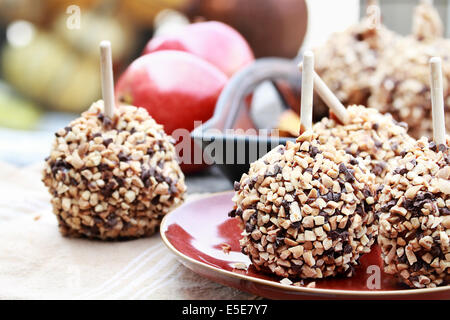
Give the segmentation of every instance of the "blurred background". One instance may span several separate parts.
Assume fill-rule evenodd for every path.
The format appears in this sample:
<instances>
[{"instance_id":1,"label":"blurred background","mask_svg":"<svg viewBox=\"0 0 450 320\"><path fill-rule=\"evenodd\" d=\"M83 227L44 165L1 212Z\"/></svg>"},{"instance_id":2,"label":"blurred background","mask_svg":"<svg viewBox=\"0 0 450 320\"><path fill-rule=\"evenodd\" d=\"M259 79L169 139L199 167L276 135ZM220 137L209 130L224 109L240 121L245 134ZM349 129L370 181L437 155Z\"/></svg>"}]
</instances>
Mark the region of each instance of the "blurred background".
<instances>
[{"instance_id":1,"label":"blurred background","mask_svg":"<svg viewBox=\"0 0 450 320\"><path fill-rule=\"evenodd\" d=\"M0 0L0 162L7 162L17 165L26 165L40 161L48 154L55 131L75 118L93 102L101 97L98 46L99 40L110 39L113 49L114 70L116 77L136 58L140 56L147 42L154 36L168 34L191 22L214 20L225 22L239 31L247 40L257 58L271 56L294 58L302 46L312 47L323 43L332 32L340 31L357 22L366 5L366 1L348 0L161 0ZM393 30L406 35L411 28L411 14L416 1L401 0L391 1L380 1L384 24ZM434 5L438 8L449 35L450 8L447 1L435 0Z\"/></svg>"}]
</instances>

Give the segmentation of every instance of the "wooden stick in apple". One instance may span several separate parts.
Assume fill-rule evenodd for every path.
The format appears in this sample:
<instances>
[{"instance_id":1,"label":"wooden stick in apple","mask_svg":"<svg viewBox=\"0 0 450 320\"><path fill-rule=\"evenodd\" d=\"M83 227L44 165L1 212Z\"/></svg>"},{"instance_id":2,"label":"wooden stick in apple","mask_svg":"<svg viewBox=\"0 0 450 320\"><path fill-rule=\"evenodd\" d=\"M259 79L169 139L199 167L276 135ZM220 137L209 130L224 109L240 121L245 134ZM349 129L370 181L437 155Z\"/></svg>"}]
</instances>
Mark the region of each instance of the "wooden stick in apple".
<instances>
[{"instance_id":1,"label":"wooden stick in apple","mask_svg":"<svg viewBox=\"0 0 450 320\"><path fill-rule=\"evenodd\" d=\"M446 135L445 124L444 109L443 88L442 71L441 62L441 58L437 57L430 58L430 74L431 90L432 112L433 132L433 136L434 142L438 145L442 144L446 145Z\"/></svg>"},{"instance_id":2,"label":"wooden stick in apple","mask_svg":"<svg viewBox=\"0 0 450 320\"><path fill-rule=\"evenodd\" d=\"M112 63L111 45L110 41L105 40L100 43L101 69L102 93L104 104L105 110L105 114L108 118L112 119L114 112L114 85Z\"/></svg>"},{"instance_id":3,"label":"wooden stick in apple","mask_svg":"<svg viewBox=\"0 0 450 320\"><path fill-rule=\"evenodd\" d=\"M314 79L314 90L331 110L336 117L344 124L348 124L348 114L346 109L344 106L328 87L318 74L314 70L313 75L314 73L313 81ZM303 71L303 62L299 64L299 69Z\"/></svg>"},{"instance_id":4,"label":"wooden stick in apple","mask_svg":"<svg viewBox=\"0 0 450 320\"><path fill-rule=\"evenodd\" d=\"M314 80L314 55L312 51L308 51L304 53L303 62L302 78L301 99L301 118L300 133L312 129L313 100Z\"/></svg>"},{"instance_id":5,"label":"wooden stick in apple","mask_svg":"<svg viewBox=\"0 0 450 320\"><path fill-rule=\"evenodd\" d=\"M347 111L343 104L339 100L328 87L322 79L314 71L314 86L315 90L328 107L329 107L335 116L344 124L348 124L348 116Z\"/></svg>"}]
</instances>

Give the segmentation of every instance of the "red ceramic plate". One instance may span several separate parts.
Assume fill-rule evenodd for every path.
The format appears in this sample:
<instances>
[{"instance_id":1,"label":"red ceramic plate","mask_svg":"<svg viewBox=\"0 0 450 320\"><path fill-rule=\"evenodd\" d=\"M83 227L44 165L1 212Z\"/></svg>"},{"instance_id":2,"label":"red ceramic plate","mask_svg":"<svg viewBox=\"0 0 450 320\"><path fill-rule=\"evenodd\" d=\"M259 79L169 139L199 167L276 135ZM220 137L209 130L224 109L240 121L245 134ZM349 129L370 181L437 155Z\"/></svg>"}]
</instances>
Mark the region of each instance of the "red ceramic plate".
<instances>
[{"instance_id":1,"label":"red ceramic plate","mask_svg":"<svg viewBox=\"0 0 450 320\"><path fill-rule=\"evenodd\" d=\"M240 252L239 242L241 230L237 219L228 218L227 214L233 206L231 199L234 192L216 194L189 202L181 206L166 216L161 225L161 235L164 242L170 250L174 252L182 263L191 270L213 281L260 296L272 299L450 299L450 286L425 289L409 289L397 284L394 278L380 271L381 279L379 289L369 290L367 283L375 269L382 270L381 266L380 249L375 245L371 253L362 257L353 277L337 279L333 278L316 281L316 288L311 288L280 284L280 278L275 276L258 272L251 264L247 256ZM249 267L247 271L233 268L236 263L243 263ZM230 253L225 253L221 247L225 244L231 245Z\"/></svg>"}]
</instances>

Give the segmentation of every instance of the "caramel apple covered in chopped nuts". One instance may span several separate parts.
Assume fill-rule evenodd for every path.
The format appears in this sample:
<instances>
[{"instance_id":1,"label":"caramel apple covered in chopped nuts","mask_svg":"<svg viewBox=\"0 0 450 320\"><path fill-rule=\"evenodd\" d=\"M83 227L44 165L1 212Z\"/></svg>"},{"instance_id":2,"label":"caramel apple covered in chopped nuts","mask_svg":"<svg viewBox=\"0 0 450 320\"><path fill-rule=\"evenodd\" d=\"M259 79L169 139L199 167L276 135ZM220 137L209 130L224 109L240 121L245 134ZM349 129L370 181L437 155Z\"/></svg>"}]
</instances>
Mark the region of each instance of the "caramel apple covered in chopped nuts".
<instances>
[{"instance_id":1,"label":"caramel apple covered in chopped nuts","mask_svg":"<svg viewBox=\"0 0 450 320\"><path fill-rule=\"evenodd\" d=\"M379 66L372 76L371 95L368 101L368 105L379 110L383 113L391 113L396 120L408 123L410 135L417 139L423 136L431 137L433 129L431 115L430 89L428 63L431 57L437 56L442 58L442 62L444 81L444 87L445 121L448 128L450 124L450 93L448 86L450 79L450 40L443 38L443 26L437 10L429 1L422 1L414 10L412 35L399 39L394 45L387 48L379 60Z\"/></svg>"},{"instance_id":2,"label":"caramel apple covered in chopped nuts","mask_svg":"<svg viewBox=\"0 0 450 320\"><path fill-rule=\"evenodd\" d=\"M389 172L390 168L395 167L397 161L403 154L405 150L409 148L414 144L415 140L407 134L407 125L404 123L399 123L394 120L390 114L382 114L375 109L369 108L362 106L353 105L348 107L346 110L348 120L346 124L341 124L333 119L328 118L324 118L313 126L313 130L319 135L318 140L323 144L330 142L334 143L335 149L342 150L356 157L361 157L365 162L368 168L375 174L377 183L381 184L385 175Z\"/></svg>"},{"instance_id":3,"label":"caramel apple covered in chopped nuts","mask_svg":"<svg viewBox=\"0 0 450 320\"><path fill-rule=\"evenodd\" d=\"M143 237L153 234L159 225L163 216L182 202L185 190L184 177L176 159L175 149L171 137L165 134L162 126L158 124L150 117L145 109L128 106L116 107L112 118L105 116L103 102L98 101L67 127L58 131L50 155L46 160L43 175L43 181L52 196L53 210L57 217L61 233L66 236L94 238L106 240Z\"/></svg>"},{"instance_id":4,"label":"caramel apple covered in chopped nuts","mask_svg":"<svg viewBox=\"0 0 450 320\"><path fill-rule=\"evenodd\" d=\"M420 42L410 36L397 42L384 56L376 73L373 77L373 86L372 95L369 100L369 106L377 109L383 113L390 112L396 120L408 123L410 135L417 139L423 136L432 137L432 127L428 62L431 57L436 56L442 57L443 65L444 85L445 119L447 126L450 126L450 92L447 87L450 80L450 39L439 39L432 42Z\"/></svg>"},{"instance_id":5,"label":"caramel apple covered in chopped nuts","mask_svg":"<svg viewBox=\"0 0 450 320\"><path fill-rule=\"evenodd\" d=\"M378 15L380 10L378 6L370 6L365 17L357 24L352 26L344 31L333 34L325 44L315 49L316 59L316 72L330 88L344 105L359 104L367 105L367 101L371 93L371 80L378 66L378 61L383 55L386 49L394 44L398 36L379 23L379 19ZM319 108L324 116L327 114L327 107L321 104L314 107Z\"/></svg>"},{"instance_id":6,"label":"caramel apple covered in chopped nuts","mask_svg":"<svg viewBox=\"0 0 450 320\"><path fill-rule=\"evenodd\" d=\"M378 241L381 246L385 272L396 276L399 281L413 288L435 287L439 285L448 285L450 278L450 154L449 148L450 139L446 136L444 110L444 92L441 57L434 57L429 60L430 70L431 101L432 109L433 141L429 141L426 137L420 138L413 147L408 150L403 158L399 160L397 168L388 174L385 179L385 185L381 193L376 209L380 217L380 232Z\"/></svg>"},{"instance_id":7,"label":"caramel apple covered in chopped nuts","mask_svg":"<svg viewBox=\"0 0 450 320\"><path fill-rule=\"evenodd\" d=\"M450 249L449 245L450 227L450 164L449 139L446 145L429 142L427 138L421 138L399 163L397 168L386 176L386 184L381 194L376 208L380 215L380 232L378 240L381 247L385 266L385 272L396 275L400 281L411 287L417 288L432 287L449 284L450 274Z\"/></svg>"},{"instance_id":8,"label":"caramel apple covered in chopped nuts","mask_svg":"<svg viewBox=\"0 0 450 320\"><path fill-rule=\"evenodd\" d=\"M281 277L315 279L338 275L350 276L361 255L369 252L377 233L374 212L374 176L364 167L363 162L341 150L336 150L332 144L325 146L318 143L317 135L308 130L298 137L295 144L288 142L286 146L280 146L252 164L248 174L244 174L239 182L235 183L234 209L230 213L231 217L237 216L242 222L244 229L241 241L242 252L248 255L256 268L271 272Z\"/></svg>"}]
</instances>

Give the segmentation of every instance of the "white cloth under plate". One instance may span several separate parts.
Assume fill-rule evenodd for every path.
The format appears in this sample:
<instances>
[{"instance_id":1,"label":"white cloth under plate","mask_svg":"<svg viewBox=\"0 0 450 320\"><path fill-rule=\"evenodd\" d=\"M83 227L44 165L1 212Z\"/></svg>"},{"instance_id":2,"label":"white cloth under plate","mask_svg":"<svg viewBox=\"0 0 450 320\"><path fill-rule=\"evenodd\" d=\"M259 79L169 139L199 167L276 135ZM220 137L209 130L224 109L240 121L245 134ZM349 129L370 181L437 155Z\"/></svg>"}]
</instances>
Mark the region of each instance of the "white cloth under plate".
<instances>
[{"instance_id":1,"label":"white cloth under plate","mask_svg":"<svg viewBox=\"0 0 450 320\"><path fill-rule=\"evenodd\" d=\"M50 198L40 179L40 166L27 167L20 169L0 162L0 299L183 299L251 299L255 297L246 293L214 283L195 274L180 264L162 242L159 235L143 239L121 242L105 242L80 239L70 239L62 237L59 233L56 220L51 211ZM188 200L196 197L191 195Z\"/></svg>"}]
</instances>

